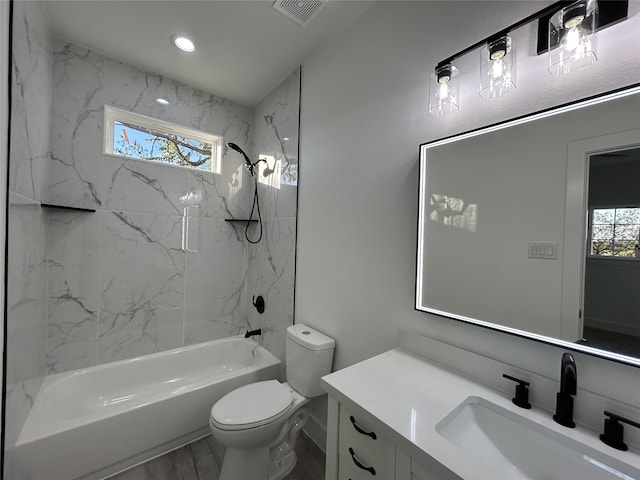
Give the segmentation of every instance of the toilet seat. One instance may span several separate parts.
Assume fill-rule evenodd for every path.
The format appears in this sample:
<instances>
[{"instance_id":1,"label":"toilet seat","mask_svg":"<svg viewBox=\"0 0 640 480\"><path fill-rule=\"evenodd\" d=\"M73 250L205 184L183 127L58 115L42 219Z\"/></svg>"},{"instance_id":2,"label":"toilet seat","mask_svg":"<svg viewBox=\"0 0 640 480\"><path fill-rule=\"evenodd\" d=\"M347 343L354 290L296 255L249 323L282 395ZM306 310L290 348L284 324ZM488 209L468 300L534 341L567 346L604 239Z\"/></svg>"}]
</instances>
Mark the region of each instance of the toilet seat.
<instances>
[{"instance_id":1,"label":"toilet seat","mask_svg":"<svg viewBox=\"0 0 640 480\"><path fill-rule=\"evenodd\" d=\"M222 430L242 430L254 428L274 422L286 415L293 406L294 400L293 393L277 380L269 380L245 385L227 394L214 404L211 410L210 420L213 425Z\"/></svg>"}]
</instances>

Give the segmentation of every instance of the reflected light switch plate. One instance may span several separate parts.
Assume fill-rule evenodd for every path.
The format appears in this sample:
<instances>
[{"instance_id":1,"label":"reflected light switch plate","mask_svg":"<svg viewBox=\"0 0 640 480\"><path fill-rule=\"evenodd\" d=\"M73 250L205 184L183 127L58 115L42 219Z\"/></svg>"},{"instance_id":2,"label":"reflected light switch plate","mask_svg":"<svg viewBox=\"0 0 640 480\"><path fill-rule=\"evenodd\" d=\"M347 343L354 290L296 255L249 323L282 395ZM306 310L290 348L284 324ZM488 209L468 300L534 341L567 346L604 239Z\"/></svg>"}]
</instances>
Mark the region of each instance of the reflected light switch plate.
<instances>
[{"instance_id":1,"label":"reflected light switch plate","mask_svg":"<svg viewBox=\"0 0 640 480\"><path fill-rule=\"evenodd\" d=\"M558 242L528 242L528 258L537 259L558 259Z\"/></svg>"}]
</instances>

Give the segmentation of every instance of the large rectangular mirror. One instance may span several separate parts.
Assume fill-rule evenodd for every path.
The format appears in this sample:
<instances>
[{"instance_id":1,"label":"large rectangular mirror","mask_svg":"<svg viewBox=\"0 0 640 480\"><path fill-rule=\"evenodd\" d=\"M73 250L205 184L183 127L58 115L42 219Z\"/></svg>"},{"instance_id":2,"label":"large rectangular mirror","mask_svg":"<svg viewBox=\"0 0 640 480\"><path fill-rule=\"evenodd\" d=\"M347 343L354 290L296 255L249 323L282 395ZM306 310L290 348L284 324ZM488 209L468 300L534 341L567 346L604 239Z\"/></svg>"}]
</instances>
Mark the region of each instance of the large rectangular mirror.
<instances>
[{"instance_id":1,"label":"large rectangular mirror","mask_svg":"<svg viewBox=\"0 0 640 480\"><path fill-rule=\"evenodd\" d=\"M640 366L640 298L635 291L640 281L640 86L635 86L467 133L424 144L420 146L420 190L416 294L416 309Z\"/></svg>"}]
</instances>

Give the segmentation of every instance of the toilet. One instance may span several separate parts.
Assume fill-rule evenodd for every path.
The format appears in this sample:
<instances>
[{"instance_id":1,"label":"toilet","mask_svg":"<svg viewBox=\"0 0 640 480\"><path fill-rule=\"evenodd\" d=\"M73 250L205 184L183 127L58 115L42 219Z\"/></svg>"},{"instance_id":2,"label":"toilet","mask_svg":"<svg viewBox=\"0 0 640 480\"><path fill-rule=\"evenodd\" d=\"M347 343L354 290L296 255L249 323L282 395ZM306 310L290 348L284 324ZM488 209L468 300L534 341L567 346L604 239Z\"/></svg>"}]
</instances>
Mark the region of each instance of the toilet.
<instances>
[{"instance_id":1,"label":"toilet","mask_svg":"<svg viewBox=\"0 0 640 480\"><path fill-rule=\"evenodd\" d=\"M286 341L286 382L281 383L276 380L256 382L241 387L227 394L214 404L211 410L209 424L213 437L226 448L219 480L282 480L296 465L295 443L298 435L308 419L308 411L305 406L311 398L324 394L320 386L321 377L331 372L335 340L303 324L296 324L287 328Z\"/></svg>"}]
</instances>

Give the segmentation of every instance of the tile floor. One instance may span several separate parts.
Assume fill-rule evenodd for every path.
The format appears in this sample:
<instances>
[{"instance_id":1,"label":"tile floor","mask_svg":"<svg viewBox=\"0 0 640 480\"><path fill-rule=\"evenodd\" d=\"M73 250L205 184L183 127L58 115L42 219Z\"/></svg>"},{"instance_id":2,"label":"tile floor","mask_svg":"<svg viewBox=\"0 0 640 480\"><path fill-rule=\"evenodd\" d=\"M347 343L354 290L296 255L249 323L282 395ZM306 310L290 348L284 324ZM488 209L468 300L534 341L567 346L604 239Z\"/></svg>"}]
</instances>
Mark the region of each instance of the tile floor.
<instances>
[{"instance_id":1,"label":"tile floor","mask_svg":"<svg viewBox=\"0 0 640 480\"><path fill-rule=\"evenodd\" d=\"M108 478L108 480L218 480L224 449L209 436L200 440L126 471ZM325 471L325 455L316 444L303 433L298 438L296 449L298 459L295 469L283 480L323 480Z\"/></svg>"}]
</instances>

